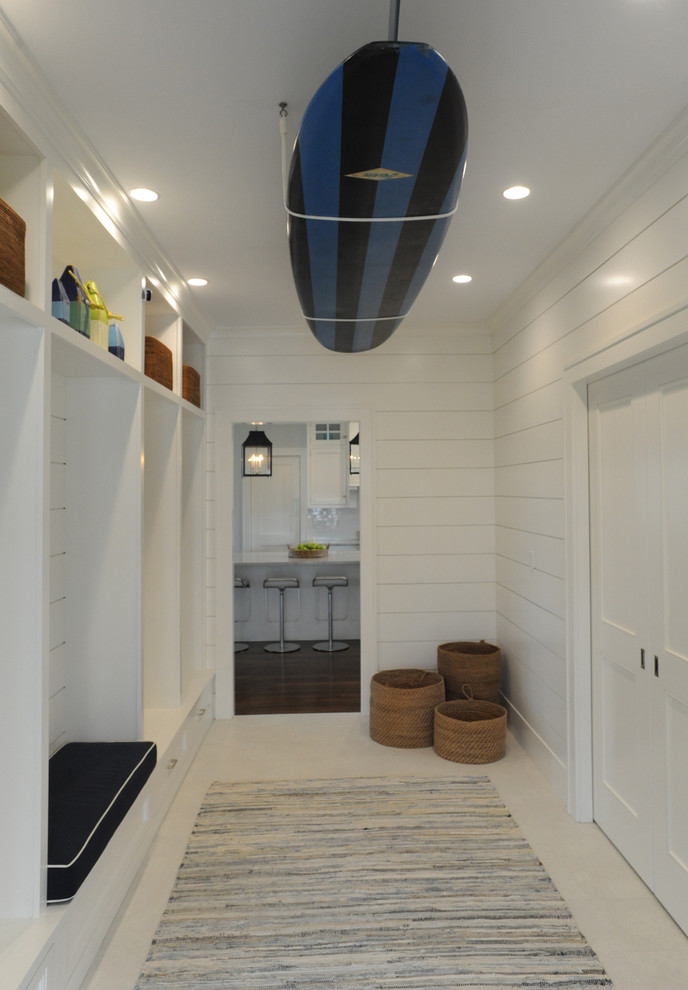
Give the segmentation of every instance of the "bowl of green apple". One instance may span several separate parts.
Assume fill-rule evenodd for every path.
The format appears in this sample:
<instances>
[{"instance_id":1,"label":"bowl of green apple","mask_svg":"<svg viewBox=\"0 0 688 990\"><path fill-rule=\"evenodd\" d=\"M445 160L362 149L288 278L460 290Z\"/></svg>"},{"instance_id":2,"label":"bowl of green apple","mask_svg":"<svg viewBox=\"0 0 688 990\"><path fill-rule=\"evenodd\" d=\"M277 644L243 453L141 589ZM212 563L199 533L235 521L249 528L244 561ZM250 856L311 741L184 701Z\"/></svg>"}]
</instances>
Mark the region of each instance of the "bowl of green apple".
<instances>
[{"instance_id":1,"label":"bowl of green apple","mask_svg":"<svg viewBox=\"0 0 688 990\"><path fill-rule=\"evenodd\" d=\"M329 548L329 544L325 544L312 542L302 542L293 547L287 544L290 557L305 559L327 557Z\"/></svg>"}]
</instances>

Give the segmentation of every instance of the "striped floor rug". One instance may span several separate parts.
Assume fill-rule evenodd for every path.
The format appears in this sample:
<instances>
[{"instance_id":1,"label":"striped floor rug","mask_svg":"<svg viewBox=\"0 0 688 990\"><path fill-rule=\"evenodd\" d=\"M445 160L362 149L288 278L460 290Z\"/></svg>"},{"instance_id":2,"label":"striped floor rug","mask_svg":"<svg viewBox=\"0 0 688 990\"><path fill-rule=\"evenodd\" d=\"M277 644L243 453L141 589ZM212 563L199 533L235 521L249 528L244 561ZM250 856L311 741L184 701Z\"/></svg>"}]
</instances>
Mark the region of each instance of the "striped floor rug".
<instances>
[{"instance_id":1,"label":"striped floor rug","mask_svg":"<svg viewBox=\"0 0 688 990\"><path fill-rule=\"evenodd\" d=\"M487 778L385 778L213 784L205 797L168 903L136 990L221 990L285 990L289 988L428 990L435 988L581 988L613 986L556 889Z\"/></svg>"}]
</instances>

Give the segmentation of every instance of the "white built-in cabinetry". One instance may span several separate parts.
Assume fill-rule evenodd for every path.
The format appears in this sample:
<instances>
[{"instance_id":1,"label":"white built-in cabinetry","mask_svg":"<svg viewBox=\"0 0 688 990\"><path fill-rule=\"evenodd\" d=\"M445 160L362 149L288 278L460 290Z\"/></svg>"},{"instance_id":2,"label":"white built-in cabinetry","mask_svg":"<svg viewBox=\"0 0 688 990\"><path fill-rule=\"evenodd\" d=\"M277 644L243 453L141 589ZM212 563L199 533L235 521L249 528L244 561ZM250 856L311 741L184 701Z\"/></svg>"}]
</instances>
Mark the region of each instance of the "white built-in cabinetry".
<instances>
[{"instance_id":1,"label":"white built-in cabinetry","mask_svg":"<svg viewBox=\"0 0 688 990\"><path fill-rule=\"evenodd\" d=\"M212 672L206 668L204 637L205 538L204 491L205 412L181 398L183 363L204 372L204 346L169 292L154 288L151 302L145 302L143 288L151 283L145 252L134 251L87 185L0 109L0 196L27 222L25 299L0 285L0 643L0 781L3 810L0 820L0 969L9 988L48 984L52 988L78 986L175 790L212 717ZM158 743L159 766L123 828L119 862L106 852L91 894L86 883L70 906L44 907L48 756L65 742L77 740L131 740L145 738ZM82 278L96 281L110 311L123 315L124 362L51 316L50 283L69 264L78 266ZM174 386L171 391L144 375L144 337L158 337L174 354Z\"/></svg>"},{"instance_id":2,"label":"white built-in cabinetry","mask_svg":"<svg viewBox=\"0 0 688 990\"><path fill-rule=\"evenodd\" d=\"M349 473L348 450L348 422L319 422L308 424L308 508L331 508L346 507L348 503Z\"/></svg>"}]
</instances>

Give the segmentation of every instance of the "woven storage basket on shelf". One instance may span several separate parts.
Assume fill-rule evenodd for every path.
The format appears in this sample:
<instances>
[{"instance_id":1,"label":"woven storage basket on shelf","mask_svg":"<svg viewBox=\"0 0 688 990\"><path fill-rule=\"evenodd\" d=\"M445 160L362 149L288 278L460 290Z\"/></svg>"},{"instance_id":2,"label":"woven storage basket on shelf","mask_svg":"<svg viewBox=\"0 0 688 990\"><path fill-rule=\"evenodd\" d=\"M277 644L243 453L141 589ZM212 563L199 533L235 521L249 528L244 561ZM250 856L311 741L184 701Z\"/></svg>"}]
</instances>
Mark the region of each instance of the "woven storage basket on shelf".
<instances>
[{"instance_id":1,"label":"woven storage basket on shelf","mask_svg":"<svg viewBox=\"0 0 688 990\"><path fill-rule=\"evenodd\" d=\"M200 408L201 406L201 383L200 374L192 367L188 365L182 365L182 394L183 398Z\"/></svg>"},{"instance_id":2,"label":"woven storage basket on shelf","mask_svg":"<svg viewBox=\"0 0 688 990\"><path fill-rule=\"evenodd\" d=\"M440 645L437 650L438 671L445 678L446 696L447 700L464 700L463 685L470 684L473 698L498 703L501 668L501 649L482 640L479 642L453 642Z\"/></svg>"},{"instance_id":3,"label":"woven storage basket on shelf","mask_svg":"<svg viewBox=\"0 0 688 990\"><path fill-rule=\"evenodd\" d=\"M173 359L171 350L154 337L145 336L145 374L170 390L173 388Z\"/></svg>"},{"instance_id":4,"label":"woven storage basket on shelf","mask_svg":"<svg viewBox=\"0 0 688 990\"><path fill-rule=\"evenodd\" d=\"M435 707L445 699L443 678L435 672L411 668L382 671L374 674L371 680L370 719L370 735L373 740L383 745L400 748L417 748L433 746L433 723Z\"/></svg>"},{"instance_id":5,"label":"woven storage basket on shelf","mask_svg":"<svg viewBox=\"0 0 688 990\"><path fill-rule=\"evenodd\" d=\"M26 223L7 203L0 199L0 283L19 295L24 296L25 292L25 243Z\"/></svg>"},{"instance_id":6,"label":"woven storage basket on shelf","mask_svg":"<svg viewBox=\"0 0 688 990\"><path fill-rule=\"evenodd\" d=\"M507 713L504 707L495 703L474 699L470 695L470 687L465 685L466 695L463 700L446 701L436 706L434 714L434 750L440 757L457 763L480 764L494 762L502 758L506 751L506 729Z\"/></svg>"}]
</instances>

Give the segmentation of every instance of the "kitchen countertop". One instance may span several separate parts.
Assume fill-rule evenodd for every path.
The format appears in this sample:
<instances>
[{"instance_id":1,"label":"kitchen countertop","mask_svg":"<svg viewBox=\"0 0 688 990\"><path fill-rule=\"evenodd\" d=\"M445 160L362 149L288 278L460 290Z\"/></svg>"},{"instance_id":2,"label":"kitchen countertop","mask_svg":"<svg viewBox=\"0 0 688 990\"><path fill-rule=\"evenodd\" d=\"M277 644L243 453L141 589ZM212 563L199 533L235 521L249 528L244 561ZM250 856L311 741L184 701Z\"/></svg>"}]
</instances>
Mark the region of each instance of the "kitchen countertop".
<instances>
[{"instance_id":1,"label":"kitchen countertop","mask_svg":"<svg viewBox=\"0 0 688 990\"><path fill-rule=\"evenodd\" d=\"M285 564L303 566L331 564L348 564L360 562L360 552L358 548L351 547L331 548L326 557L306 558L290 557L288 550L244 551L238 551L233 554L233 564L238 565Z\"/></svg>"}]
</instances>

